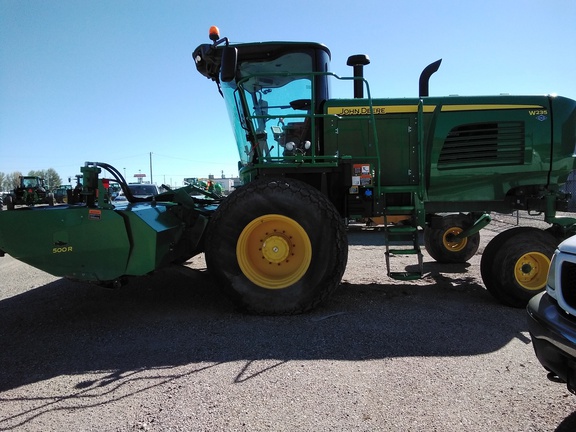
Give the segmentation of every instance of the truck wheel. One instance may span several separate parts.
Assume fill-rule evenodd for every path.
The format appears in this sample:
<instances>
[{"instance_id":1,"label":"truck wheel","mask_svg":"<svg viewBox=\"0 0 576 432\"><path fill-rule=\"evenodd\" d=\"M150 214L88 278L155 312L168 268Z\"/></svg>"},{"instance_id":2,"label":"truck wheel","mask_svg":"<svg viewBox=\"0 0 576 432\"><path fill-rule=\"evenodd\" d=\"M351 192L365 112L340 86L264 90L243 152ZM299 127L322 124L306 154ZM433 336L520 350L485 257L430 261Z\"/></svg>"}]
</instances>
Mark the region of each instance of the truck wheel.
<instances>
[{"instance_id":1,"label":"truck wheel","mask_svg":"<svg viewBox=\"0 0 576 432\"><path fill-rule=\"evenodd\" d=\"M427 227L424 231L424 239L425 247L430 256L438 262L445 263L463 263L468 261L477 252L480 241L480 234L476 233L469 237L457 240L453 237L459 234L472 225L471 220L464 215L453 214L442 217L442 223L435 228Z\"/></svg>"},{"instance_id":2,"label":"truck wheel","mask_svg":"<svg viewBox=\"0 0 576 432\"><path fill-rule=\"evenodd\" d=\"M302 182L291 179L262 179L251 183L236 190L225 199L211 218L205 240L205 254L208 270L231 299L244 310L251 313L273 315L302 313L312 309L328 297L339 285L347 263L348 248L345 227L337 211L328 199L317 190Z\"/></svg>"},{"instance_id":3,"label":"truck wheel","mask_svg":"<svg viewBox=\"0 0 576 432\"><path fill-rule=\"evenodd\" d=\"M558 244L558 240L548 232L532 227L516 227L503 232L496 236L487 246L482 256L481 263L481 273L483 281L487 289L497 300L506 305L519 308L524 308L532 297L545 289L547 276L551 258Z\"/></svg>"}]
</instances>

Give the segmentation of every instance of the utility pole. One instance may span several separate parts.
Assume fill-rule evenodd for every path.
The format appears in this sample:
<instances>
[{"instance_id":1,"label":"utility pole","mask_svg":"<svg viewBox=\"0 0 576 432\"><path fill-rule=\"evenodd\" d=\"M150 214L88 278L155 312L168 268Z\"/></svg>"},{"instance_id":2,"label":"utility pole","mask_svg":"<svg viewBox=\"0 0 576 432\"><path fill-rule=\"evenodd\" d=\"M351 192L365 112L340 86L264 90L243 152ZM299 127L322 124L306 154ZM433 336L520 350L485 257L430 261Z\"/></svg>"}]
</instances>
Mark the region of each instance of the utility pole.
<instances>
[{"instance_id":1,"label":"utility pole","mask_svg":"<svg viewBox=\"0 0 576 432\"><path fill-rule=\"evenodd\" d=\"M150 184L153 184L153 180L152 167L152 152L150 152Z\"/></svg>"}]
</instances>

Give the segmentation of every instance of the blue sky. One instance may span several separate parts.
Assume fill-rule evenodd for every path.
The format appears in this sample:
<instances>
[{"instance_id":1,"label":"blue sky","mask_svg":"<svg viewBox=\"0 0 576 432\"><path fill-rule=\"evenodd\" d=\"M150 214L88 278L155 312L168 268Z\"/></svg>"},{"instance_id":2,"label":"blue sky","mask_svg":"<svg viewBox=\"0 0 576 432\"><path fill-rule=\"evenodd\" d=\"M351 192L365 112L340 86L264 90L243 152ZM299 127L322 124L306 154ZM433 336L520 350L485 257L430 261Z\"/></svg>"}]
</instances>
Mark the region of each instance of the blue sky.
<instances>
[{"instance_id":1,"label":"blue sky","mask_svg":"<svg viewBox=\"0 0 576 432\"><path fill-rule=\"evenodd\" d=\"M236 176L238 157L225 107L214 83L196 73L191 54L197 45L208 42L208 28L215 24L233 42L283 40L323 42L332 51L332 71L342 76L352 74L345 60L351 54L368 54L372 63L364 70L374 97L416 97L419 73L428 64L442 57L442 66L431 80L431 95L520 94L557 94L576 99L576 2L572 0L503 0L465 1L447 0L291 1L281 2L261 1L93 0L0 0L0 171L6 173L53 168L64 178L77 174L84 161L109 162L130 178L137 173L149 174L151 152L154 182L181 185L183 177Z\"/></svg>"}]
</instances>

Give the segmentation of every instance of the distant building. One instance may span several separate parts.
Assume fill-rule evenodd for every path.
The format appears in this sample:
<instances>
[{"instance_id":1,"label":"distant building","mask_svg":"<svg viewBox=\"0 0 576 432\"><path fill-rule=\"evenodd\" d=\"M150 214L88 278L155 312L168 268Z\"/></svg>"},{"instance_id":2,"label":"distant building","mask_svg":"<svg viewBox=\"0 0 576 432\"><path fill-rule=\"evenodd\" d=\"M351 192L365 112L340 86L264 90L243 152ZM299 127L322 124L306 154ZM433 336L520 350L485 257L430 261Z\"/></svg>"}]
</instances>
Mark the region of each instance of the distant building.
<instances>
[{"instance_id":1,"label":"distant building","mask_svg":"<svg viewBox=\"0 0 576 432\"><path fill-rule=\"evenodd\" d=\"M134 178L136 178L137 183L143 183L143 180L146 176L146 174L142 174L141 173L137 174L134 174Z\"/></svg>"},{"instance_id":2,"label":"distant building","mask_svg":"<svg viewBox=\"0 0 576 432\"><path fill-rule=\"evenodd\" d=\"M241 184L240 178L236 177L237 178L228 178L224 176L223 172L221 178L215 178L214 175L209 175L207 180L217 183L222 187L222 191L224 195L227 195L233 191L237 187Z\"/></svg>"},{"instance_id":3,"label":"distant building","mask_svg":"<svg viewBox=\"0 0 576 432\"><path fill-rule=\"evenodd\" d=\"M213 179L212 181L219 184L222 188L223 193L227 195L228 194L234 190L234 179Z\"/></svg>"}]
</instances>

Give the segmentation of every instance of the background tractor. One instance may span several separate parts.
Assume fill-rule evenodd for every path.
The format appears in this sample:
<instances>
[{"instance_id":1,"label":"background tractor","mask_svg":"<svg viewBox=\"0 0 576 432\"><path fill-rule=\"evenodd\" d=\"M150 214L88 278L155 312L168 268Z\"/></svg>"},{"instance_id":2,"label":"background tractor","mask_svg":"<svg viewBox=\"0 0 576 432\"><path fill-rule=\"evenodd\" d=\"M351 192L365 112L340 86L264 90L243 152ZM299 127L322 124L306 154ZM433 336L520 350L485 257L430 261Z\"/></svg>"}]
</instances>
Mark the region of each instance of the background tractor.
<instances>
[{"instance_id":1,"label":"background tractor","mask_svg":"<svg viewBox=\"0 0 576 432\"><path fill-rule=\"evenodd\" d=\"M54 199L56 203L60 204L68 202L67 201L69 192L68 191L72 190L72 186L70 185L60 185L53 190Z\"/></svg>"},{"instance_id":2,"label":"background tractor","mask_svg":"<svg viewBox=\"0 0 576 432\"><path fill-rule=\"evenodd\" d=\"M18 205L32 206L40 204L47 204L50 206L54 206L54 195L48 188L44 179L36 176L19 176L19 186L13 190L11 194L5 197L4 201L9 211L10 210L14 210L15 206Z\"/></svg>"},{"instance_id":3,"label":"background tractor","mask_svg":"<svg viewBox=\"0 0 576 432\"><path fill-rule=\"evenodd\" d=\"M399 99L373 98L363 72L369 56L356 54L348 58L354 76L342 78L330 72L330 50L324 45L311 42L264 42L232 44L213 28L210 33L212 43L199 45L192 54L198 72L216 83L232 123L239 157L239 175L243 184L225 198L193 185L144 198L134 197L119 171L104 163L85 163L76 199L51 209L25 208L0 214L0 250L54 275L120 287L125 281L204 252L208 269L218 284L243 310L260 314L290 314L308 311L327 299L340 284L348 259L347 222L354 220L380 221L385 245L384 261L390 278L410 281L423 275L422 243L432 258L439 262L464 263L478 251L481 229L490 223L490 212L511 213L518 210L541 214L550 227L545 230L521 227L502 232L489 243L482 256L481 271L486 289L504 304L523 308L531 297L544 288L551 255L559 241L575 233L576 219L556 217L556 212L566 210L569 195L559 190L574 167L576 136L576 101L561 96L515 96L431 97L428 93L429 77L439 69L440 61L432 63L421 73L419 96ZM333 82L349 82L354 98L332 98L330 92ZM413 255L415 271L394 267L394 256ZM128 201L121 203L109 200L110 182L118 183ZM111 178L100 176L102 169L110 172ZM41 232L24 228L42 226Z\"/></svg>"}]
</instances>

